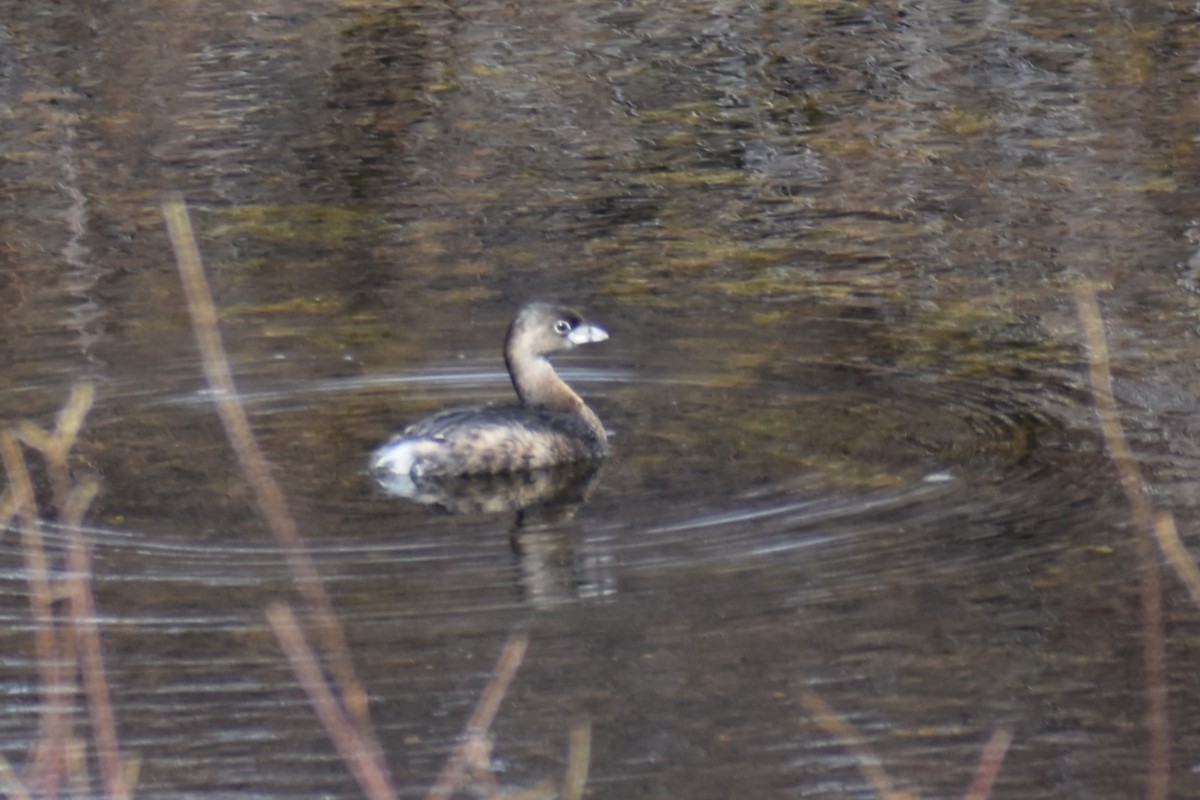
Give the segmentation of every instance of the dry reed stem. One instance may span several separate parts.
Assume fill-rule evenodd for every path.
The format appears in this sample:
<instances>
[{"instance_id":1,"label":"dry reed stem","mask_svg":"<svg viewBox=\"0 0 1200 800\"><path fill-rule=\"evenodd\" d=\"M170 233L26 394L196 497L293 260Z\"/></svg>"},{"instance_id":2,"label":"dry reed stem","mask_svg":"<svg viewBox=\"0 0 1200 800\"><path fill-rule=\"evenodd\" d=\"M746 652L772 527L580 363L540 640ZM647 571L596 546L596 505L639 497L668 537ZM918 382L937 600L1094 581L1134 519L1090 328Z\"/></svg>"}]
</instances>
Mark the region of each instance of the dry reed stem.
<instances>
[{"instance_id":1,"label":"dry reed stem","mask_svg":"<svg viewBox=\"0 0 1200 800\"><path fill-rule=\"evenodd\" d=\"M56 416L55 428L51 436L51 448L45 455L53 488L56 509L62 514L69 507L72 482L69 455L74 446L94 399L94 388L92 383L84 381L74 384L67 402ZM81 512L79 522L83 521Z\"/></svg>"},{"instance_id":2,"label":"dry reed stem","mask_svg":"<svg viewBox=\"0 0 1200 800\"><path fill-rule=\"evenodd\" d=\"M16 428L17 437L30 447L41 452L47 465L52 487L54 505L60 512L65 508L72 485L69 456L94 399L94 385L87 381L74 384L67 402L56 416L54 431L47 431L31 421L22 421Z\"/></svg>"},{"instance_id":3,"label":"dry reed stem","mask_svg":"<svg viewBox=\"0 0 1200 800\"><path fill-rule=\"evenodd\" d=\"M1155 515L1155 531L1160 548L1175 570L1177 575L1188 590L1195 604L1200 605L1200 569L1184 545L1177 532L1173 515L1169 512L1160 512Z\"/></svg>"},{"instance_id":4,"label":"dry reed stem","mask_svg":"<svg viewBox=\"0 0 1200 800\"><path fill-rule=\"evenodd\" d=\"M1170 747L1167 705L1168 694L1161 594L1161 578L1155 554L1155 520L1147 489L1122 427L1114 393L1104 324L1094 288L1090 285L1082 284L1076 287L1076 304L1086 339L1092 395L1109 456L1117 470L1120 482L1131 508L1136 536L1136 552L1139 566L1141 607L1144 628L1143 649L1147 703L1145 722L1149 738L1146 797L1150 800L1166 800L1169 792Z\"/></svg>"},{"instance_id":5,"label":"dry reed stem","mask_svg":"<svg viewBox=\"0 0 1200 800\"><path fill-rule=\"evenodd\" d=\"M334 745L366 796L372 800L394 800L396 795L386 770L381 770L377 760L366 746L345 709L332 692L312 651L291 609L282 603L272 603L267 610L267 618L291 666Z\"/></svg>"},{"instance_id":6,"label":"dry reed stem","mask_svg":"<svg viewBox=\"0 0 1200 800\"><path fill-rule=\"evenodd\" d=\"M30 604L34 627L34 647L39 673L39 690L42 698L39 735L33 759L32 772L38 777L39 789L51 796L55 794L67 767L63 747L69 732L69 701L72 689L56 631L53 609L54 595L32 483L15 435L8 429L0 432L0 451L20 524L22 549L30 595Z\"/></svg>"},{"instance_id":7,"label":"dry reed stem","mask_svg":"<svg viewBox=\"0 0 1200 800\"><path fill-rule=\"evenodd\" d=\"M80 532L83 518L98 492L98 483L87 478L72 486L68 459L94 398L94 386L88 382L74 384L69 400L57 415L54 431L48 433L29 422L21 426L22 437L42 452L50 475L61 525L67 536L67 587L69 618L74 638L74 651L83 682L101 778L109 800L127 800L131 795L132 783L122 762L97 619L97 612L91 581L92 569L90 549ZM38 432L30 437L30 428Z\"/></svg>"},{"instance_id":8,"label":"dry reed stem","mask_svg":"<svg viewBox=\"0 0 1200 800\"><path fill-rule=\"evenodd\" d=\"M57 413L53 439L55 450L47 456L52 462L65 466L94 400L94 387L92 383L84 381L73 384L67 404Z\"/></svg>"},{"instance_id":9,"label":"dry reed stem","mask_svg":"<svg viewBox=\"0 0 1200 800\"><path fill-rule=\"evenodd\" d=\"M49 453L52 448L52 434L31 420L21 420L13 429L18 439L30 448L43 453Z\"/></svg>"},{"instance_id":10,"label":"dry reed stem","mask_svg":"<svg viewBox=\"0 0 1200 800\"><path fill-rule=\"evenodd\" d=\"M10 800L32 800L32 796L6 758L0 755L0 791Z\"/></svg>"},{"instance_id":11,"label":"dry reed stem","mask_svg":"<svg viewBox=\"0 0 1200 800\"><path fill-rule=\"evenodd\" d=\"M69 618L74 636L75 655L82 678L101 779L108 793L107 800L126 800L131 796L138 772L136 759L122 760L102 645L93 586L91 550L81 532L83 519L99 491L99 484L90 477L72 483L69 457L94 399L94 387L89 381L74 384L67 403L56 416L55 428L51 436L51 449L45 453L62 525L67 535L67 586ZM87 774L85 761L81 774Z\"/></svg>"},{"instance_id":12,"label":"dry reed stem","mask_svg":"<svg viewBox=\"0 0 1200 800\"><path fill-rule=\"evenodd\" d=\"M136 756L133 756L122 759L122 765L123 779L126 786L133 787L137 785L140 773L141 763L140 759Z\"/></svg>"},{"instance_id":13,"label":"dry reed stem","mask_svg":"<svg viewBox=\"0 0 1200 800\"><path fill-rule=\"evenodd\" d=\"M387 774L387 766L370 720L367 694L356 674L342 628L319 574L304 545L282 489L273 477L269 463L257 443L237 393L219 331L217 312L210 293L186 206L180 197L173 195L165 199L162 207L185 293L196 339L218 414L267 525L284 554L300 594L304 599L341 698L360 737L380 771Z\"/></svg>"},{"instance_id":14,"label":"dry reed stem","mask_svg":"<svg viewBox=\"0 0 1200 800\"><path fill-rule=\"evenodd\" d=\"M104 661L97 617L96 605L91 582L92 566L90 549L80 532L82 519L95 497L99 488L95 481L85 479L68 495L61 521L67 535L67 555L70 620L75 639L76 656L82 676L101 778L108 793L108 800L127 800L131 795L131 786L121 759L115 720Z\"/></svg>"},{"instance_id":15,"label":"dry reed stem","mask_svg":"<svg viewBox=\"0 0 1200 800\"><path fill-rule=\"evenodd\" d=\"M895 790L891 780L882 766L882 761L870 751L858 730L824 701L814 690L803 690L800 695L801 705L815 720L826 731L836 737L849 752L854 759L860 772L878 797L884 800L914 800L911 793Z\"/></svg>"},{"instance_id":16,"label":"dry reed stem","mask_svg":"<svg viewBox=\"0 0 1200 800\"><path fill-rule=\"evenodd\" d=\"M460 786L467 771L473 764L472 756L481 746L486 747L488 732L528 648L529 638L526 633L511 635L506 643L493 673L464 730L463 739L451 754L433 786L427 795L425 800L448 800Z\"/></svg>"},{"instance_id":17,"label":"dry reed stem","mask_svg":"<svg viewBox=\"0 0 1200 800\"><path fill-rule=\"evenodd\" d=\"M90 779L86 744L78 736L70 736L66 743L66 748L69 780L68 793L76 797L85 798L91 793Z\"/></svg>"},{"instance_id":18,"label":"dry reed stem","mask_svg":"<svg viewBox=\"0 0 1200 800\"><path fill-rule=\"evenodd\" d=\"M35 644L46 711L33 762L33 772L38 778L40 795L55 796L64 780L72 791L87 791L88 779L86 748L71 732L69 702L75 691L73 674L77 668L83 680L101 778L107 800L128 800L134 774L122 764L96 616L96 606L92 590L90 553L80 532L83 518L99 488L93 479L73 485L68 458L95 395L91 383L76 383L68 401L57 415L54 432L48 432L30 422L21 423L15 431L0 432L0 445L9 478L8 497L12 498L13 508L20 515L27 574L35 623ZM54 619L53 602L58 598L50 573L31 484L18 438L42 454L51 478L60 523L67 536L66 596L69 600L67 617L73 639Z\"/></svg>"},{"instance_id":19,"label":"dry reed stem","mask_svg":"<svg viewBox=\"0 0 1200 800\"><path fill-rule=\"evenodd\" d=\"M569 737L568 760L562 794L563 800L582 800L589 772L591 753L591 723L585 720L572 725Z\"/></svg>"},{"instance_id":20,"label":"dry reed stem","mask_svg":"<svg viewBox=\"0 0 1200 800\"><path fill-rule=\"evenodd\" d=\"M500 800L505 795L501 790L491 767L491 760L493 749L493 743L489 735L468 737L465 741L464 764L464 779L460 781L460 785L470 785L473 794L485 800Z\"/></svg>"},{"instance_id":21,"label":"dry reed stem","mask_svg":"<svg viewBox=\"0 0 1200 800\"><path fill-rule=\"evenodd\" d=\"M17 505L12 493L6 485L2 492L0 492L0 531L7 531L12 521L16 516L18 512Z\"/></svg>"},{"instance_id":22,"label":"dry reed stem","mask_svg":"<svg viewBox=\"0 0 1200 800\"><path fill-rule=\"evenodd\" d=\"M997 729L990 738L981 755L976 774L963 800L988 800L1012 739L1011 733L1004 729Z\"/></svg>"}]
</instances>

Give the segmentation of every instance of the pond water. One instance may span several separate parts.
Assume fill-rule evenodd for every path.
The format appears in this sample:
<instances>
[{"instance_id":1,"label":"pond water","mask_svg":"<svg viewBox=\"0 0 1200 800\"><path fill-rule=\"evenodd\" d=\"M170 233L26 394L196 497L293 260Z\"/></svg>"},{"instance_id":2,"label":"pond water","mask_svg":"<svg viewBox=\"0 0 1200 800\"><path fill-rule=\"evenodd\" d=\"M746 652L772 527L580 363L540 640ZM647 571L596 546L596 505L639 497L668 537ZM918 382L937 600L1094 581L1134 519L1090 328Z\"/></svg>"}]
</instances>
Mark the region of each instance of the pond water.
<instances>
[{"instance_id":1,"label":"pond water","mask_svg":"<svg viewBox=\"0 0 1200 800\"><path fill-rule=\"evenodd\" d=\"M264 607L297 597L210 403L159 205L168 191L189 201L236 382L345 627L400 794L420 796L434 780L512 631L528 630L531 646L492 731L500 783L515 788L563 774L569 725L591 721L590 798L876 797L852 745L804 705L811 692L847 721L899 791L961 798L993 730L1012 732L996 797L1143 797L1149 766L1138 563L1129 509L1097 428L1072 286L1100 284L1123 422L1157 508L1174 512L1184 541L1196 545L1200 238L1200 18L1194 4L1167 2L618 2L428 4L374 1L35 4L0 1L1 419L50 421L77 380L95 382L97 398L74 458L103 484L87 533L122 746L141 760L137 797L360 797L265 624ZM559 360L561 370L611 428L614 452L581 503L539 512L446 514L385 495L364 472L370 450L403 423L446 405L510 400L499 345L515 307L533 297L568 301L605 326L612 339ZM1172 796L1200 795L1200 699L1193 676L1200 615L1170 573L1164 573ZM20 766L37 732L36 675L19 541L0 540L4 616L0 753Z\"/></svg>"}]
</instances>

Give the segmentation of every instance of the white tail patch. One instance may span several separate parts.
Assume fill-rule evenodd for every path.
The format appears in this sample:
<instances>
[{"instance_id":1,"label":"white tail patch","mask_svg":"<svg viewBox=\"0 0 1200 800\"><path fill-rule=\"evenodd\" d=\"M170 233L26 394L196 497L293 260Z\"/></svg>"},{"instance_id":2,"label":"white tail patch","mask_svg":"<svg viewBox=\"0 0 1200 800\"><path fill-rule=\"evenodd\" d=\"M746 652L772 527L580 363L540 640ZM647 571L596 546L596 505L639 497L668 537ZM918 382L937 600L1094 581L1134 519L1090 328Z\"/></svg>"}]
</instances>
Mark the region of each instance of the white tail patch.
<instances>
[{"instance_id":1,"label":"white tail patch","mask_svg":"<svg viewBox=\"0 0 1200 800\"><path fill-rule=\"evenodd\" d=\"M438 446L436 440L425 438L396 438L376 450L371 459L370 470L374 473L383 473L399 476L409 476L420 458L436 451Z\"/></svg>"}]
</instances>

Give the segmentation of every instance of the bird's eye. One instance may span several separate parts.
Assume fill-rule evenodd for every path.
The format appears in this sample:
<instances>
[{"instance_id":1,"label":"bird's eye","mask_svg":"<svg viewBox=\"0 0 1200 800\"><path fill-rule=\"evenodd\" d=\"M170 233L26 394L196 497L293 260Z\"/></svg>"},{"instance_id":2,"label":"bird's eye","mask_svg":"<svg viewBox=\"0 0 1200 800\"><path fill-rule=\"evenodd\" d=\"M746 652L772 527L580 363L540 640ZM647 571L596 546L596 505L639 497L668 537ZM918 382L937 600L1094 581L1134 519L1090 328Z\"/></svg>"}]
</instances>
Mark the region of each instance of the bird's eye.
<instances>
[{"instance_id":1,"label":"bird's eye","mask_svg":"<svg viewBox=\"0 0 1200 800\"><path fill-rule=\"evenodd\" d=\"M572 326L566 319L560 319L555 324L554 328L557 333L564 336L572 330Z\"/></svg>"}]
</instances>

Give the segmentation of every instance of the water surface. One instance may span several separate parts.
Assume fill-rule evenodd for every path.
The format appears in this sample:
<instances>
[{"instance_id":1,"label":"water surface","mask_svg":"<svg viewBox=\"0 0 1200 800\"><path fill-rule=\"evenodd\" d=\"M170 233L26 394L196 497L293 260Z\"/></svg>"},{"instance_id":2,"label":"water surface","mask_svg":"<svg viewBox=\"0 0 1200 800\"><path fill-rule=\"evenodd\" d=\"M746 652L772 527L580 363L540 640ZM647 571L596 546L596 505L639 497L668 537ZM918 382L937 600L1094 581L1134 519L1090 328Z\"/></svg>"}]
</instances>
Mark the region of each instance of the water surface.
<instances>
[{"instance_id":1,"label":"water surface","mask_svg":"<svg viewBox=\"0 0 1200 800\"><path fill-rule=\"evenodd\" d=\"M1138 577L1128 511L1096 430L1071 288L1079 280L1101 284L1123 417L1157 507L1173 511L1188 543L1196 526L1197 75L1195 11L1174 3L504 3L214 2L186 7L142 2L54 8L0 2L0 177L2 418L50 420L75 380L95 381L98 400L75 456L104 485L88 533L123 746L141 757L139 797L358 796L264 623L265 604L296 595L210 405L158 207L165 191L181 191L191 204L233 369L257 433L291 502L350 639L401 794L417 796L434 780L511 630L528 629L532 646L494 731L501 782L518 787L563 772L569 724L586 717L594 729L592 797L874 796L846 746L800 705L811 690L853 724L899 788L930 797L962 797L984 743L998 727L1014 734L995 796L1142 797L1146 746ZM529 298L556 298L584 308L613 338L562 360L563 371L611 428L615 452L582 505L540 514L442 514L383 495L363 472L369 451L403 422L448 405L510 399L498 347L513 309ZM19 545L3 539L4 756L21 765L36 728L33 659ZM1171 578L1166 579L1173 796L1197 793L1196 693L1189 678L1197 613Z\"/></svg>"}]
</instances>

